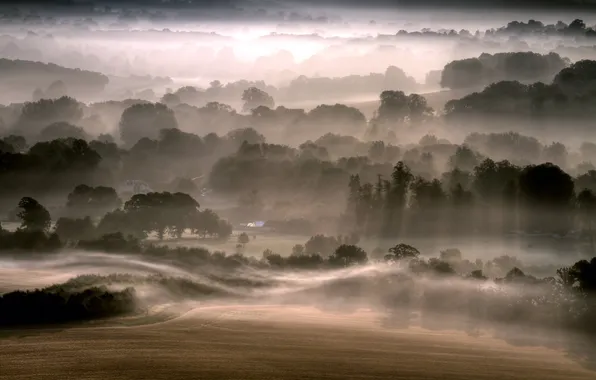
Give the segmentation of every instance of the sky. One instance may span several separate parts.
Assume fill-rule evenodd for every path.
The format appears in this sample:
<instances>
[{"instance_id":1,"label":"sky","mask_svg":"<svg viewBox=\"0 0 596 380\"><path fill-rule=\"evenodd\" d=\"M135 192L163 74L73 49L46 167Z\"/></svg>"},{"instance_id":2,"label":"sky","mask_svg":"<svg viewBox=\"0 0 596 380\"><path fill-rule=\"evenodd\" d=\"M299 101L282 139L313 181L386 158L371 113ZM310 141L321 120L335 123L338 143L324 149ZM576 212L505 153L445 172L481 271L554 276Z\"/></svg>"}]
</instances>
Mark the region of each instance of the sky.
<instances>
[{"instance_id":1,"label":"sky","mask_svg":"<svg viewBox=\"0 0 596 380\"><path fill-rule=\"evenodd\" d=\"M154 6L165 5L169 7L186 7L190 6L199 7L207 7L226 8L250 4L263 7L288 4L296 6L302 5L307 6L368 7L380 7L393 8L402 6L419 7L434 7L449 8L466 7L483 8L487 7L494 8L512 8L521 6L539 9L549 8L554 6L564 8L596 6L596 0L0 0L0 4L19 5L37 4L49 7L53 5L62 6L72 6L78 4L86 4L118 6L124 4L135 6Z\"/></svg>"}]
</instances>

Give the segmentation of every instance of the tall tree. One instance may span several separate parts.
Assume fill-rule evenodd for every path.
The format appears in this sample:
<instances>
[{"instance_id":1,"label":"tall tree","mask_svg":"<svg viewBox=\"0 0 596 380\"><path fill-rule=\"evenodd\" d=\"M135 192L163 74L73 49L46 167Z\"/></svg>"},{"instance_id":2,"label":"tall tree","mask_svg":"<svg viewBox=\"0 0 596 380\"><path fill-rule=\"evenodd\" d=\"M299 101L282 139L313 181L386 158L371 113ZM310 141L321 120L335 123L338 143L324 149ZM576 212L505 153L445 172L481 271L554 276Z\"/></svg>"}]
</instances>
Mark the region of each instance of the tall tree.
<instances>
[{"instance_id":1,"label":"tall tree","mask_svg":"<svg viewBox=\"0 0 596 380\"><path fill-rule=\"evenodd\" d=\"M560 233L567 233L570 227L570 212L574 195L574 183L571 177L559 167L550 163L546 163L539 165L531 165L525 168L522 172L519 179L520 193L525 204L528 218L527 223L527 228L531 230L539 230Z\"/></svg>"},{"instance_id":2,"label":"tall tree","mask_svg":"<svg viewBox=\"0 0 596 380\"><path fill-rule=\"evenodd\" d=\"M364 264L368 261L368 257L366 252L361 248L355 245L349 245L343 244L338 247L332 255L328 259L330 264L334 266L341 267L345 267Z\"/></svg>"},{"instance_id":3,"label":"tall tree","mask_svg":"<svg viewBox=\"0 0 596 380\"><path fill-rule=\"evenodd\" d=\"M391 178L390 186L387 192L385 204L382 233L385 236L394 236L401 232L402 224L402 220L407 201L408 190L414 178L409 167L401 161L394 166Z\"/></svg>"},{"instance_id":4,"label":"tall tree","mask_svg":"<svg viewBox=\"0 0 596 380\"><path fill-rule=\"evenodd\" d=\"M596 195L592 191L588 189L584 189L578 194L577 199L577 206L579 210L579 214L580 222L584 231L589 237L591 252L593 255L594 251L594 224L596 217Z\"/></svg>"},{"instance_id":5,"label":"tall tree","mask_svg":"<svg viewBox=\"0 0 596 380\"><path fill-rule=\"evenodd\" d=\"M40 231L47 232L51 225L51 216L47 209L36 200L29 197L23 197L17 206L21 209L17 216L21 219L21 229L27 231Z\"/></svg>"},{"instance_id":6,"label":"tall tree","mask_svg":"<svg viewBox=\"0 0 596 380\"><path fill-rule=\"evenodd\" d=\"M153 104L148 102L147 104L135 104L124 110L119 123L119 127L122 140L127 146L131 146L144 137L155 139L159 136L159 130L177 128L178 124L174 112L165 105L160 103Z\"/></svg>"},{"instance_id":7,"label":"tall tree","mask_svg":"<svg viewBox=\"0 0 596 380\"><path fill-rule=\"evenodd\" d=\"M381 123L385 123L400 124L404 122L406 117L409 115L409 100L403 91L394 91L388 90L382 92L380 96L380 104L377 113L377 121Z\"/></svg>"},{"instance_id":8,"label":"tall tree","mask_svg":"<svg viewBox=\"0 0 596 380\"><path fill-rule=\"evenodd\" d=\"M242 97L242 101L244 101L243 110L245 112L249 112L256 108L260 106L265 106L271 109L275 108L275 102L272 96L271 96L266 92L262 90L255 87L250 87L243 92Z\"/></svg>"}]
</instances>

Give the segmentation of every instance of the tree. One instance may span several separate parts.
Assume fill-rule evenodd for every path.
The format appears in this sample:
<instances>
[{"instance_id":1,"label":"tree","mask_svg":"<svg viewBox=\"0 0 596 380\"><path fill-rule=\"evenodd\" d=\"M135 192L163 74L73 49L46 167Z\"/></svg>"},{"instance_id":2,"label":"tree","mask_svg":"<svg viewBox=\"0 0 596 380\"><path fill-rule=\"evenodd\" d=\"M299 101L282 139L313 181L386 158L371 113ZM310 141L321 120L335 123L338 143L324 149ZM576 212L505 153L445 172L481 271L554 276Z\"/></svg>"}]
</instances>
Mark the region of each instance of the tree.
<instances>
[{"instance_id":1,"label":"tree","mask_svg":"<svg viewBox=\"0 0 596 380\"><path fill-rule=\"evenodd\" d=\"M383 236L392 236L396 233L401 232L401 217L407 202L407 194L414 177L409 167L401 161L394 166L391 176L391 181L385 183L387 191L384 210L382 232Z\"/></svg>"},{"instance_id":2,"label":"tree","mask_svg":"<svg viewBox=\"0 0 596 380\"><path fill-rule=\"evenodd\" d=\"M419 177L414 180L410 186L412 191L412 201L414 207L420 210L424 210L437 211L443 204L446 199L446 195L442 188L441 182L436 179L429 181Z\"/></svg>"},{"instance_id":3,"label":"tree","mask_svg":"<svg viewBox=\"0 0 596 380\"><path fill-rule=\"evenodd\" d=\"M596 193L596 170L590 170L585 173L578 176L575 181L575 188L579 190L580 189L588 189Z\"/></svg>"},{"instance_id":4,"label":"tree","mask_svg":"<svg viewBox=\"0 0 596 380\"><path fill-rule=\"evenodd\" d=\"M191 228L193 220L200 211L199 210L200 204L191 196L184 193L177 192L168 196L167 193L162 193L165 199L162 206L166 209L161 213L166 215L167 220L168 232L170 236L174 236L180 239L186 229Z\"/></svg>"},{"instance_id":5,"label":"tree","mask_svg":"<svg viewBox=\"0 0 596 380\"><path fill-rule=\"evenodd\" d=\"M580 19L575 19L569 24L568 29L573 31L582 32L586 29L586 25L584 21Z\"/></svg>"},{"instance_id":6,"label":"tree","mask_svg":"<svg viewBox=\"0 0 596 380\"><path fill-rule=\"evenodd\" d=\"M74 219L62 217L56 222L55 233L60 237L61 241L70 241L89 240L95 237L95 227L89 216L82 219Z\"/></svg>"},{"instance_id":7,"label":"tree","mask_svg":"<svg viewBox=\"0 0 596 380\"><path fill-rule=\"evenodd\" d=\"M66 96L68 96L68 89L66 85L63 81L59 80L52 82L48 87L44 95L44 98L51 99L55 99L60 98Z\"/></svg>"},{"instance_id":8,"label":"tree","mask_svg":"<svg viewBox=\"0 0 596 380\"><path fill-rule=\"evenodd\" d=\"M520 175L519 180L520 193L525 204L528 208L528 214L527 227L531 230L545 230L560 233L566 233L569 228L569 214L574 194L574 184L572 178L559 167L550 163L546 163L539 165L531 165L525 168Z\"/></svg>"},{"instance_id":9,"label":"tree","mask_svg":"<svg viewBox=\"0 0 596 380\"><path fill-rule=\"evenodd\" d=\"M576 262L571 268L571 275L577 284L581 292L587 295L591 295L592 296L596 295L596 257L589 261L583 260Z\"/></svg>"},{"instance_id":10,"label":"tree","mask_svg":"<svg viewBox=\"0 0 596 380\"><path fill-rule=\"evenodd\" d=\"M240 147L245 141L250 144L259 144L265 142L265 137L252 128L242 128L233 130L227 133L225 137L230 141L234 143L235 147L236 148Z\"/></svg>"},{"instance_id":11,"label":"tree","mask_svg":"<svg viewBox=\"0 0 596 380\"><path fill-rule=\"evenodd\" d=\"M163 129L159 131L159 143L158 148L159 154L165 157L181 160L186 159L194 159L203 155L204 149L204 144L201 138L195 134L183 132L176 128L170 129Z\"/></svg>"},{"instance_id":12,"label":"tree","mask_svg":"<svg viewBox=\"0 0 596 380\"><path fill-rule=\"evenodd\" d=\"M120 207L122 203L115 189L109 187L99 186L94 188L83 184L75 187L72 192L68 194L67 202L66 206L70 214L82 216L97 216Z\"/></svg>"},{"instance_id":13,"label":"tree","mask_svg":"<svg viewBox=\"0 0 596 380\"><path fill-rule=\"evenodd\" d=\"M49 141L57 139L68 138L87 140L88 136L82 128L71 124L66 122L57 122L49 125L41 130L39 137L40 141Z\"/></svg>"},{"instance_id":14,"label":"tree","mask_svg":"<svg viewBox=\"0 0 596 380\"><path fill-rule=\"evenodd\" d=\"M461 261L462 259L462 254L460 250L455 248L452 248L441 251L440 252L440 260L450 263L456 263Z\"/></svg>"},{"instance_id":15,"label":"tree","mask_svg":"<svg viewBox=\"0 0 596 380\"><path fill-rule=\"evenodd\" d=\"M444 88L456 89L460 88L473 87L484 84L484 70L483 63L477 58L470 58L466 59L453 61L447 64L442 70L440 84Z\"/></svg>"},{"instance_id":16,"label":"tree","mask_svg":"<svg viewBox=\"0 0 596 380\"><path fill-rule=\"evenodd\" d=\"M388 90L382 92L380 96L380 104L377 113L377 120L382 123L388 122L391 123L403 123L405 119L409 114L409 100L403 91L392 91Z\"/></svg>"},{"instance_id":17,"label":"tree","mask_svg":"<svg viewBox=\"0 0 596 380\"><path fill-rule=\"evenodd\" d=\"M161 129L170 129L178 127L177 121L175 117L174 112L165 105L160 103L148 103L146 104L135 104L124 110L120 119L119 126L121 137L125 144L129 146L133 145L139 140L144 137L148 137L154 139L158 137Z\"/></svg>"},{"instance_id":18,"label":"tree","mask_svg":"<svg viewBox=\"0 0 596 380\"><path fill-rule=\"evenodd\" d=\"M336 238L332 236L327 236L319 234L311 237L304 245L305 253L310 254L318 254L324 257L331 255L337 248L340 244Z\"/></svg>"},{"instance_id":19,"label":"tree","mask_svg":"<svg viewBox=\"0 0 596 380\"><path fill-rule=\"evenodd\" d=\"M561 70L566 67L567 61L554 52L544 55L531 52L508 52L493 54L482 53L479 57L453 61L444 66L441 76L441 86L453 89L466 88L471 88L488 85L500 81L522 81L526 82L549 81Z\"/></svg>"},{"instance_id":20,"label":"tree","mask_svg":"<svg viewBox=\"0 0 596 380\"><path fill-rule=\"evenodd\" d=\"M101 160L101 156L96 152L90 148L86 141L78 139L60 139L47 142L41 142L34 145L30 148L28 153L30 157L38 161L40 166L37 169L45 169L53 175L60 174L67 174L71 175L76 171L80 178L86 175L91 175L97 167ZM70 183L77 178L70 177L66 178L62 177L62 184ZM69 181L64 180L69 179Z\"/></svg>"},{"instance_id":21,"label":"tree","mask_svg":"<svg viewBox=\"0 0 596 380\"><path fill-rule=\"evenodd\" d=\"M497 257L492 260L492 265L500 270L504 273L508 272L515 268L523 266L522 262L514 256L504 255L501 256Z\"/></svg>"},{"instance_id":22,"label":"tree","mask_svg":"<svg viewBox=\"0 0 596 380\"><path fill-rule=\"evenodd\" d=\"M459 208L472 205L474 201L474 196L472 192L464 189L459 183L451 189L449 195L453 205L457 208Z\"/></svg>"},{"instance_id":23,"label":"tree","mask_svg":"<svg viewBox=\"0 0 596 380\"><path fill-rule=\"evenodd\" d=\"M132 222L137 228L145 233L155 232L161 240L163 239L166 233L179 238L187 228L193 228L196 222L199 211L199 203L188 194L163 192L161 193L151 192L146 194L135 194L124 205L124 210L130 217Z\"/></svg>"},{"instance_id":24,"label":"tree","mask_svg":"<svg viewBox=\"0 0 596 380\"><path fill-rule=\"evenodd\" d=\"M72 98L64 96L58 99L42 99L36 102L31 102L25 103L21 111L21 114L17 122L16 128L19 132L28 137L37 137L43 128L57 122L64 122L77 125L83 117L83 105Z\"/></svg>"},{"instance_id":25,"label":"tree","mask_svg":"<svg viewBox=\"0 0 596 380\"><path fill-rule=\"evenodd\" d=\"M592 191L588 189L584 189L578 194L577 199L577 205L579 209L580 213L580 219L582 226L584 230L588 235L590 240L590 245L592 253L594 253L594 224L596 216L596 195Z\"/></svg>"},{"instance_id":26,"label":"tree","mask_svg":"<svg viewBox=\"0 0 596 380\"><path fill-rule=\"evenodd\" d=\"M22 136L14 135L10 135L3 138L2 141L7 144L13 147L15 153L21 152L27 149L27 143L26 139Z\"/></svg>"},{"instance_id":27,"label":"tree","mask_svg":"<svg viewBox=\"0 0 596 380\"><path fill-rule=\"evenodd\" d=\"M427 263L427 268L437 275L448 275L455 274L455 271L450 263L436 258L430 258Z\"/></svg>"},{"instance_id":28,"label":"tree","mask_svg":"<svg viewBox=\"0 0 596 380\"><path fill-rule=\"evenodd\" d=\"M596 61L592 60L581 60L574 63L570 66L560 71L554 79L553 83L557 85L568 94L579 95L589 94L593 92L596 87L596 81L594 76L596 73Z\"/></svg>"},{"instance_id":29,"label":"tree","mask_svg":"<svg viewBox=\"0 0 596 380\"><path fill-rule=\"evenodd\" d=\"M181 100L179 96L173 93L166 93L160 100L160 102L170 107L173 107L180 104Z\"/></svg>"},{"instance_id":30,"label":"tree","mask_svg":"<svg viewBox=\"0 0 596 380\"><path fill-rule=\"evenodd\" d=\"M238 237L238 243L242 245L243 248L250 240L248 234L247 234L243 232Z\"/></svg>"},{"instance_id":31,"label":"tree","mask_svg":"<svg viewBox=\"0 0 596 380\"><path fill-rule=\"evenodd\" d=\"M392 65L387 68L385 72L383 85L385 89L404 88L407 92L418 86L414 78L407 76L403 69ZM349 75L348 79L352 79L354 77Z\"/></svg>"},{"instance_id":32,"label":"tree","mask_svg":"<svg viewBox=\"0 0 596 380\"><path fill-rule=\"evenodd\" d=\"M220 218L215 212L210 209L206 209L196 214L196 218L193 222L192 227L193 233L197 234L203 237L218 235L220 226Z\"/></svg>"},{"instance_id":33,"label":"tree","mask_svg":"<svg viewBox=\"0 0 596 380\"><path fill-rule=\"evenodd\" d=\"M244 102L243 108L243 112L249 112L254 109L260 106L265 106L271 109L275 108L275 103L273 97L272 97L264 91L259 89L255 87L250 87L244 91L242 95L242 99Z\"/></svg>"},{"instance_id":34,"label":"tree","mask_svg":"<svg viewBox=\"0 0 596 380\"><path fill-rule=\"evenodd\" d=\"M433 109L428 105L426 98L418 94L410 94L407 99L408 103L409 112L408 116L411 123L418 124L432 117L433 113Z\"/></svg>"},{"instance_id":35,"label":"tree","mask_svg":"<svg viewBox=\"0 0 596 380\"><path fill-rule=\"evenodd\" d=\"M384 260L389 262L402 260L407 259L415 259L419 257L420 253L417 249L409 245L402 243L396 245L388 250L389 254L385 256Z\"/></svg>"},{"instance_id":36,"label":"tree","mask_svg":"<svg viewBox=\"0 0 596 380\"><path fill-rule=\"evenodd\" d=\"M347 267L349 266L366 264L368 260L367 253L361 248L355 245L347 245L343 244L338 247L328 260L331 265L339 267Z\"/></svg>"},{"instance_id":37,"label":"tree","mask_svg":"<svg viewBox=\"0 0 596 380\"><path fill-rule=\"evenodd\" d=\"M362 133L366 127L366 118L362 112L356 108L347 106L342 104L328 105L323 104L316 107L307 114L306 122L319 131L320 129L333 130L339 127L345 134L352 133Z\"/></svg>"},{"instance_id":38,"label":"tree","mask_svg":"<svg viewBox=\"0 0 596 380\"><path fill-rule=\"evenodd\" d=\"M486 201L494 201L501 197L508 183L511 181L517 182L521 169L507 161L494 162L493 160L487 158L473 168L473 189Z\"/></svg>"},{"instance_id":39,"label":"tree","mask_svg":"<svg viewBox=\"0 0 596 380\"><path fill-rule=\"evenodd\" d=\"M528 280L528 276L521 270L517 267L514 267L508 272L507 273L503 279L504 282L509 283L522 283L527 281Z\"/></svg>"},{"instance_id":40,"label":"tree","mask_svg":"<svg viewBox=\"0 0 596 380\"><path fill-rule=\"evenodd\" d=\"M101 236L119 233L125 237L131 236L137 239L141 239L146 238L147 232L145 223L140 223L138 219L132 214L120 209L117 209L113 211L106 213L99 222L96 229L98 236Z\"/></svg>"},{"instance_id":41,"label":"tree","mask_svg":"<svg viewBox=\"0 0 596 380\"><path fill-rule=\"evenodd\" d=\"M484 281L488 279L488 278L484 276L482 270L475 270L471 272L467 277L468 278L476 280Z\"/></svg>"},{"instance_id":42,"label":"tree","mask_svg":"<svg viewBox=\"0 0 596 380\"><path fill-rule=\"evenodd\" d=\"M567 164L568 152L566 147L562 144L557 142L544 147L543 152L543 162L549 162L564 168Z\"/></svg>"},{"instance_id":43,"label":"tree","mask_svg":"<svg viewBox=\"0 0 596 380\"><path fill-rule=\"evenodd\" d=\"M556 281L566 289L571 289L573 286L576 280L575 276L571 267L564 267L556 270L556 272L557 276Z\"/></svg>"},{"instance_id":44,"label":"tree","mask_svg":"<svg viewBox=\"0 0 596 380\"><path fill-rule=\"evenodd\" d=\"M233 231L233 227L228 221L221 219L220 218L218 225L218 233L217 231L218 238L225 241L226 240L231 236Z\"/></svg>"},{"instance_id":45,"label":"tree","mask_svg":"<svg viewBox=\"0 0 596 380\"><path fill-rule=\"evenodd\" d=\"M14 147L10 144L6 143L4 140L0 139L0 153L11 153L9 154L15 153L15 151Z\"/></svg>"},{"instance_id":46,"label":"tree","mask_svg":"<svg viewBox=\"0 0 596 380\"><path fill-rule=\"evenodd\" d=\"M472 150L468 146L462 145L464 146L458 146L456 151L449 159L449 164L452 169L458 169L464 171L470 172L479 164L480 160L480 155Z\"/></svg>"},{"instance_id":47,"label":"tree","mask_svg":"<svg viewBox=\"0 0 596 380\"><path fill-rule=\"evenodd\" d=\"M301 256L305 254L305 249L304 245L297 244L293 246L291 255L296 256Z\"/></svg>"},{"instance_id":48,"label":"tree","mask_svg":"<svg viewBox=\"0 0 596 380\"><path fill-rule=\"evenodd\" d=\"M98 239L84 240L79 241L78 247L88 250L95 250L103 252L130 253L138 253L142 250L138 239L130 235L126 236L121 232L115 232L102 235Z\"/></svg>"},{"instance_id":49,"label":"tree","mask_svg":"<svg viewBox=\"0 0 596 380\"><path fill-rule=\"evenodd\" d=\"M373 141L370 145L368 152L368 157L374 162L384 162L385 158L385 149L386 151L385 143L382 141Z\"/></svg>"},{"instance_id":50,"label":"tree","mask_svg":"<svg viewBox=\"0 0 596 380\"><path fill-rule=\"evenodd\" d=\"M18 214L18 216L21 220L21 224L20 228L25 231L40 231L47 232L51 225L51 218L50 214L46 208L33 198L25 197L19 201L18 207L22 210Z\"/></svg>"}]
</instances>

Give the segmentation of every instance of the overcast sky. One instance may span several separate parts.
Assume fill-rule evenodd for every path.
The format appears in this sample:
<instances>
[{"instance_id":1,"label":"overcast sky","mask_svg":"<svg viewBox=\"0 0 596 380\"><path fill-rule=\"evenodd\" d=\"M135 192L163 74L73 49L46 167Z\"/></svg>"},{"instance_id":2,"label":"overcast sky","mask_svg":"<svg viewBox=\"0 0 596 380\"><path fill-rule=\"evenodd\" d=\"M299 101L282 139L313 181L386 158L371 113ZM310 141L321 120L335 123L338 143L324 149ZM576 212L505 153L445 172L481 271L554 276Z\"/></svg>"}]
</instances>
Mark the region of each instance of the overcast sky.
<instances>
[{"instance_id":1,"label":"overcast sky","mask_svg":"<svg viewBox=\"0 0 596 380\"><path fill-rule=\"evenodd\" d=\"M415 6L420 7L424 6L441 7L493 7L497 8L526 6L540 9L553 6L564 7L571 7L596 5L596 0L167 0L168 4L187 4L191 1L194 6L221 7L228 7L232 5L243 5L251 3L266 7L268 3L290 3L294 5L304 4L309 6L318 5L328 6L333 5L344 7L361 7L380 6L384 7ZM21 5L35 3L47 6L56 5L63 5L71 3L92 3L98 5L108 4L115 5L126 3L139 6L148 6L165 3L163 0L124 0L120 1L110 0L95 0L91 1L83 0L0 0L1 4Z\"/></svg>"}]
</instances>

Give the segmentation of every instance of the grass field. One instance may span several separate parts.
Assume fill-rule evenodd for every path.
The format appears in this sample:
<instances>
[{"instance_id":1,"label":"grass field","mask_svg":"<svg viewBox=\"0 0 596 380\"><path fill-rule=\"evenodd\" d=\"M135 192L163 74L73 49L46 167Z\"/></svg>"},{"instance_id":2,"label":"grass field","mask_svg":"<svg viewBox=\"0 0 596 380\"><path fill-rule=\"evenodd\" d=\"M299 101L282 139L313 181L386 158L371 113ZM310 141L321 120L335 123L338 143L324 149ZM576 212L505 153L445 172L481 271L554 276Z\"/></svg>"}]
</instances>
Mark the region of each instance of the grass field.
<instances>
[{"instance_id":1,"label":"grass field","mask_svg":"<svg viewBox=\"0 0 596 380\"><path fill-rule=\"evenodd\" d=\"M218 306L194 309L175 319L146 326L78 328L14 335L0 339L0 379L266 379L564 379L594 379L595 374L584 369L558 352L540 348L518 348L490 338L471 338L456 332L429 332L415 328L404 330L385 330L378 326L375 313L365 312L337 316L309 308L258 306Z\"/></svg>"}]
</instances>

